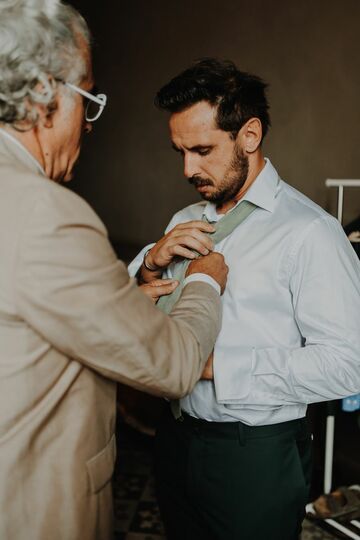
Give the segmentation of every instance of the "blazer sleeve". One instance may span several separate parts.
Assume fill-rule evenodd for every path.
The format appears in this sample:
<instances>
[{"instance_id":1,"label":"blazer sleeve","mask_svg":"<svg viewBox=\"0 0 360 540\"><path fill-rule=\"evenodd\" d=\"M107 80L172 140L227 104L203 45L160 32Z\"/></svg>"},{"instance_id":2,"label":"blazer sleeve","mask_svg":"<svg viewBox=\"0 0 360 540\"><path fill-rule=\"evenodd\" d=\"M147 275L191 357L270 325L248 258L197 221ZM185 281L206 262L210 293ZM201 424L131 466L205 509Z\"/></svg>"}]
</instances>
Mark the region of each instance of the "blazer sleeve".
<instances>
[{"instance_id":1,"label":"blazer sleeve","mask_svg":"<svg viewBox=\"0 0 360 540\"><path fill-rule=\"evenodd\" d=\"M51 185L38 196L20 238L14 272L14 288L18 314L47 342L71 358L109 378L157 395L180 397L190 392L200 377L207 359L213 348L221 323L221 300L215 290L206 283L190 283L185 286L181 297L170 316L163 314L138 288L134 279L130 278L124 264L118 260L108 240L105 227L85 201L70 191L57 185Z\"/></svg>"}]
</instances>

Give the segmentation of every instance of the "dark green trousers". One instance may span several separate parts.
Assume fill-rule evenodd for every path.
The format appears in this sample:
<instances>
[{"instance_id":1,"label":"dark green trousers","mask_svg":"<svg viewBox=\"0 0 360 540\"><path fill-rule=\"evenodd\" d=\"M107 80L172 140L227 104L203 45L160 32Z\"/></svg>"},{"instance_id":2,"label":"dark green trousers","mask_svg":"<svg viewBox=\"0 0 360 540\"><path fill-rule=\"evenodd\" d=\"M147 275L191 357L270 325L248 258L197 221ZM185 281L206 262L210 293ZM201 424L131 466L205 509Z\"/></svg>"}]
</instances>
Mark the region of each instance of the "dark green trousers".
<instances>
[{"instance_id":1,"label":"dark green trousers","mask_svg":"<svg viewBox=\"0 0 360 540\"><path fill-rule=\"evenodd\" d=\"M298 540L301 529L310 483L311 441L305 419L297 420L269 426L250 427L238 422L230 423L207 422L184 415L184 421L174 419L167 410L157 430L155 445L155 468L158 500L168 540Z\"/></svg>"}]
</instances>

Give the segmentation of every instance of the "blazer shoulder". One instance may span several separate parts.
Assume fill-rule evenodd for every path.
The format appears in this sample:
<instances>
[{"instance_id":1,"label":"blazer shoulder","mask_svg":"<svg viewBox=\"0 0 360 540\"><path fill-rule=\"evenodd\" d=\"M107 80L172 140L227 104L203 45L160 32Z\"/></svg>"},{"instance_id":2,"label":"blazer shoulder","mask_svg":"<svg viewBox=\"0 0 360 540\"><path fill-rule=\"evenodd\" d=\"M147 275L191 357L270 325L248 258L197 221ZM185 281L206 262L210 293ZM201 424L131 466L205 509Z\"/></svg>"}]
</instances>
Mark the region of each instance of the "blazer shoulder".
<instances>
[{"instance_id":1,"label":"blazer shoulder","mask_svg":"<svg viewBox=\"0 0 360 540\"><path fill-rule=\"evenodd\" d=\"M51 180L44 178L42 182L32 185L28 184L27 193L28 199L33 201L32 206L32 210L29 219L32 220L44 221L50 225L60 225L64 226L68 225L85 226L99 229L105 234L106 228L99 217L87 202L80 196L68 188L58 184Z\"/></svg>"}]
</instances>

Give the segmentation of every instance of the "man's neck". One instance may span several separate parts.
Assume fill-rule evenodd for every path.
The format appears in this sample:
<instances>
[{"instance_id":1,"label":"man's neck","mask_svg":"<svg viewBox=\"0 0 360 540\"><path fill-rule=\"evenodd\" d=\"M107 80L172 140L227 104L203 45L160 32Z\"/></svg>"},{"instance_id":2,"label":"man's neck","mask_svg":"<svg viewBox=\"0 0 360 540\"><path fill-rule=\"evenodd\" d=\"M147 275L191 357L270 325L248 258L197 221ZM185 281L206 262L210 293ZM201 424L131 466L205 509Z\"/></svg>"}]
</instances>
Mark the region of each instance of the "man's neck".
<instances>
[{"instance_id":1,"label":"man's neck","mask_svg":"<svg viewBox=\"0 0 360 540\"><path fill-rule=\"evenodd\" d=\"M244 184L240 190L233 199L224 203L216 208L216 212L219 214L225 214L239 202L245 195L260 173L265 166L266 162L261 152L260 152L253 156L249 160L249 170L247 178Z\"/></svg>"}]
</instances>

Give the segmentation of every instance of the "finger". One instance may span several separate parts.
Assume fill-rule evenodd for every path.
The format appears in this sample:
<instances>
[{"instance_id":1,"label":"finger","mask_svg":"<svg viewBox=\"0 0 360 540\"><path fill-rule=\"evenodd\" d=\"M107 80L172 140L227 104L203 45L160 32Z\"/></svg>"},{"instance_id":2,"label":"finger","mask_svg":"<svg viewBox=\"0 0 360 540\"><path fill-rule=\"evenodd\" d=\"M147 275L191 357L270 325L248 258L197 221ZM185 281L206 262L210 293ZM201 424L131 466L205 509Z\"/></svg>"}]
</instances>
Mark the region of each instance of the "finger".
<instances>
[{"instance_id":1,"label":"finger","mask_svg":"<svg viewBox=\"0 0 360 540\"><path fill-rule=\"evenodd\" d=\"M178 245L173 247L173 256L176 256L192 260L196 259L198 256L195 252L188 249L182 246Z\"/></svg>"},{"instance_id":2,"label":"finger","mask_svg":"<svg viewBox=\"0 0 360 540\"><path fill-rule=\"evenodd\" d=\"M207 234L197 229L192 229L189 234L194 238L195 238L202 244L210 251L213 251L214 247L214 243L211 237Z\"/></svg>"},{"instance_id":3,"label":"finger","mask_svg":"<svg viewBox=\"0 0 360 540\"><path fill-rule=\"evenodd\" d=\"M195 227L190 227L186 226L181 228L175 228L171 231L161 240L161 244L160 249L167 248L174 242L179 243L183 243L186 245L185 237L191 237L197 239L202 245L210 251L214 249L214 244L207 231L202 231Z\"/></svg>"},{"instance_id":4,"label":"finger","mask_svg":"<svg viewBox=\"0 0 360 540\"><path fill-rule=\"evenodd\" d=\"M215 231L215 227L209 223L205 221L195 220L187 222L186 222L176 225L173 230L178 229L191 228L195 228L201 231L208 232L213 232Z\"/></svg>"},{"instance_id":5,"label":"finger","mask_svg":"<svg viewBox=\"0 0 360 540\"><path fill-rule=\"evenodd\" d=\"M214 246L212 241L206 236L202 233L198 232L195 233L196 237L192 231L193 234L183 235L172 239L168 244L168 248L171 254L175 246L180 245L186 248L195 250L199 253L203 255L208 255L212 250Z\"/></svg>"},{"instance_id":6,"label":"finger","mask_svg":"<svg viewBox=\"0 0 360 540\"><path fill-rule=\"evenodd\" d=\"M187 228L176 231L168 238L168 242L175 240L179 243L179 239L187 237L191 237L196 239L200 242L206 247L210 250L213 250L214 244L210 236L206 233L195 228Z\"/></svg>"},{"instance_id":7,"label":"finger","mask_svg":"<svg viewBox=\"0 0 360 540\"><path fill-rule=\"evenodd\" d=\"M152 281L147 285L149 285L156 288L165 285L173 285L175 289L179 282L177 280L171 279L157 279Z\"/></svg>"},{"instance_id":8,"label":"finger","mask_svg":"<svg viewBox=\"0 0 360 540\"><path fill-rule=\"evenodd\" d=\"M157 286L153 288L152 294L153 298L158 298L161 296L168 295L172 293L175 290L179 283L178 282L174 282L169 284L157 285Z\"/></svg>"}]
</instances>

